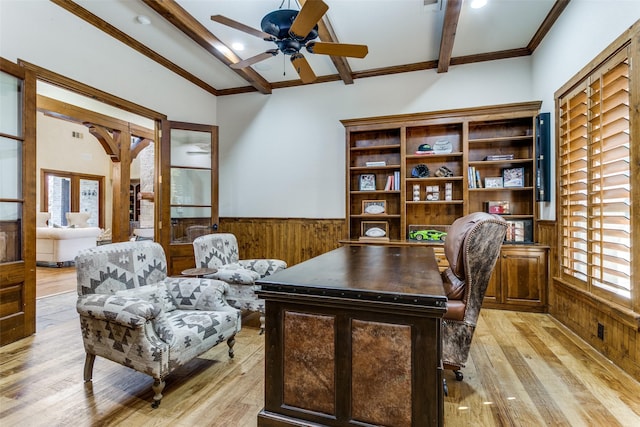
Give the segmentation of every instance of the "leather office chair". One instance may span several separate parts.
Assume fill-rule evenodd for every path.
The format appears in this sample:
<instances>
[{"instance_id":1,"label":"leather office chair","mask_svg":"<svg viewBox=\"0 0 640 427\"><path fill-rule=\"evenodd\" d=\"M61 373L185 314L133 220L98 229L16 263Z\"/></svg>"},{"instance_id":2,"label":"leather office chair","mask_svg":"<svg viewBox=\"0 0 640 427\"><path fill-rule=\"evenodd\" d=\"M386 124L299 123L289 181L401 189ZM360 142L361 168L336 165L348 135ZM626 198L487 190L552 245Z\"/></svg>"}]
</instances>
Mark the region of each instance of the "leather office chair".
<instances>
[{"instance_id":1,"label":"leather office chair","mask_svg":"<svg viewBox=\"0 0 640 427\"><path fill-rule=\"evenodd\" d=\"M499 216L481 212L476 212L456 220L449 228L444 247L449 266L442 274L445 291L448 297L447 311L443 317L442 331L443 343L443 368L453 370L459 382L464 378L460 368L465 366L486 289L497 260L506 234L507 223Z\"/></svg>"}]
</instances>

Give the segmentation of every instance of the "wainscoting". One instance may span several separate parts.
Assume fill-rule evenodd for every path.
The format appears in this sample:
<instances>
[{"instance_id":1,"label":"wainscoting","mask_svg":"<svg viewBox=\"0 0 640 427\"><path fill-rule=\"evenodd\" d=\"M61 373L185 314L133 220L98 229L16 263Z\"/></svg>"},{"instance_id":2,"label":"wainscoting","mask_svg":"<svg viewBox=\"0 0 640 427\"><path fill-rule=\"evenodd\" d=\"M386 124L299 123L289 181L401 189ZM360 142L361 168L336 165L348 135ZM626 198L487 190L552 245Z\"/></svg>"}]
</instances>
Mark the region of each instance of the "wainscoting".
<instances>
[{"instance_id":1,"label":"wainscoting","mask_svg":"<svg viewBox=\"0 0 640 427\"><path fill-rule=\"evenodd\" d=\"M541 243L551 247L549 262L550 267L549 300L549 313L622 369L640 382L640 338L639 334L640 320L640 315L618 307L573 287L558 280L559 257L556 224L552 221L540 221L538 225L538 235ZM604 329L603 339L598 338L598 324L603 325Z\"/></svg>"},{"instance_id":2,"label":"wainscoting","mask_svg":"<svg viewBox=\"0 0 640 427\"><path fill-rule=\"evenodd\" d=\"M240 257L244 259L253 258L274 258L284 260L290 266L297 264L334 249L340 247L339 241L345 238L345 219L268 218L221 218L219 232L226 232L234 234L238 241Z\"/></svg>"}]
</instances>

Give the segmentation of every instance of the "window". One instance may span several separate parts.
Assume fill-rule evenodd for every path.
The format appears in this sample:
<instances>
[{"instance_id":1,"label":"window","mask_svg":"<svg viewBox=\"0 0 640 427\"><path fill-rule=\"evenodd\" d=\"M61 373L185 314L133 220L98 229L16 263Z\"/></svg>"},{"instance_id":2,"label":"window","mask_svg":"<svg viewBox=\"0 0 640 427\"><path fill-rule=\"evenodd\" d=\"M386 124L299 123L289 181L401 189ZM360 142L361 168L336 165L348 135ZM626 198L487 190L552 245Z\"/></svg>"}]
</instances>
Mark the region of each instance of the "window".
<instances>
[{"instance_id":1,"label":"window","mask_svg":"<svg viewBox=\"0 0 640 427\"><path fill-rule=\"evenodd\" d=\"M102 227L103 199L103 176L86 175L58 171L42 170L43 177L42 182L43 193L42 211L48 211L51 215L50 224L67 225L66 212L87 212L91 214L87 222L91 227Z\"/></svg>"},{"instance_id":2,"label":"window","mask_svg":"<svg viewBox=\"0 0 640 427\"><path fill-rule=\"evenodd\" d=\"M636 310L634 300L638 302L638 289L634 289L633 263L637 262L639 251L634 252L632 242L639 239L634 233L633 192L640 184L637 162L631 160L637 157L638 141L633 142L633 125L638 126L638 114L630 108L634 100L631 64L632 41L628 40L623 47L613 51L605 60L567 84L571 89L557 96L558 120L558 214L560 230L560 277L566 282L580 287L595 295Z\"/></svg>"}]
</instances>

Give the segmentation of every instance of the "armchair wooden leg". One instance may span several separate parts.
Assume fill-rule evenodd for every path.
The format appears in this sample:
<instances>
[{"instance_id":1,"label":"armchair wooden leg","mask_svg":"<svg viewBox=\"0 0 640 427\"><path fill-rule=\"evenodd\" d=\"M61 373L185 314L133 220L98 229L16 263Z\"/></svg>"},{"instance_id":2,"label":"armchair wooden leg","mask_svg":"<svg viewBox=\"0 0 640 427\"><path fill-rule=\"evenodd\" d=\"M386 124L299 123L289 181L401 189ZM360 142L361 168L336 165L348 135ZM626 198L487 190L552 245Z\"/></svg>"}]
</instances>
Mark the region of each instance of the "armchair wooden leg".
<instances>
[{"instance_id":1,"label":"armchair wooden leg","mask_svg":"<svg viewBox=\"0 0 640 427\"><path fill-rule=\"evenodd\" d=\"M153 382L152 388L155 394L153 398L154 402L153 400L151 407L155 409L159 406L162 398L163 397L162 392L165 386L165 381L158 379L154 379L154 384Z\"/></svg>"},{"instance_id":2,"label":"armchair wooden leg","mask_svg":"<svg viewBox=\"0 0 640 427\"><path fill-rule=\"evenodd\" d=\"M227 342L229 349L228 353L230 358L234 358L234 352L233 347L235 344L235 335L234 335L227 340Z\"/></svg>"},{"instance_id":3,"label":"armchair wooden leg","mask_svg":"<svg viewBox=\"0 0 640 427\"><path fill-rule=\"evenodd\" d=\"M96 357L94 354L86 353L86 355L84 367L84 381L89 383L92 379L92 374L95 358Z\"/></svg>"}]
</instances>

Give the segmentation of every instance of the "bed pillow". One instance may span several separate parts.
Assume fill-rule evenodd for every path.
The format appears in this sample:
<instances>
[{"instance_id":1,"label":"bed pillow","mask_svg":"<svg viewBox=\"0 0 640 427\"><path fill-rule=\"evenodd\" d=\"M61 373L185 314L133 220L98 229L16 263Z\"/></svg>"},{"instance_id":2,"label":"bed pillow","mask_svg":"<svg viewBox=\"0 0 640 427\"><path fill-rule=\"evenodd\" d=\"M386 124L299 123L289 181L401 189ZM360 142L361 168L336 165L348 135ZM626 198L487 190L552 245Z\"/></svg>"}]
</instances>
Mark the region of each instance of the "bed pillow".
<instances>
[{"instance_id":1,"label":"bed pillow","mask_svg":"<svg viewBox=\"0 0 640 427\"><path fill-rule=\"evenodd\" d=\"M67 225L70 227L81 228L85 228L89 226L87 222L91 214L88 212L66 212Z\"/></svg>"},{"instance_id":2,"label":"bed pillow","mask_svg":"<svg viewBox=\"0 0 640 427\"><path fill-rule=\"evenodd\" d=\"M48 212L38 212L36 218L36 227L47 227L48 225L48 221L52 215Z\"/></svg>"}]
</instances>

